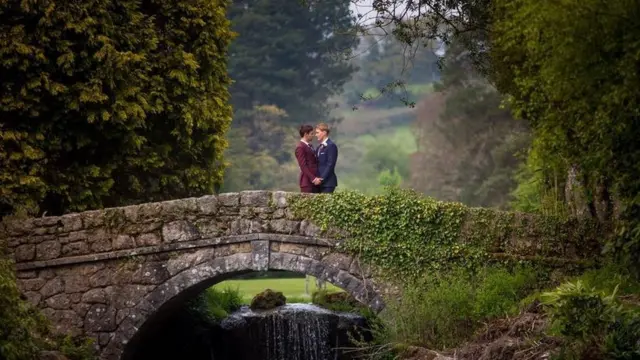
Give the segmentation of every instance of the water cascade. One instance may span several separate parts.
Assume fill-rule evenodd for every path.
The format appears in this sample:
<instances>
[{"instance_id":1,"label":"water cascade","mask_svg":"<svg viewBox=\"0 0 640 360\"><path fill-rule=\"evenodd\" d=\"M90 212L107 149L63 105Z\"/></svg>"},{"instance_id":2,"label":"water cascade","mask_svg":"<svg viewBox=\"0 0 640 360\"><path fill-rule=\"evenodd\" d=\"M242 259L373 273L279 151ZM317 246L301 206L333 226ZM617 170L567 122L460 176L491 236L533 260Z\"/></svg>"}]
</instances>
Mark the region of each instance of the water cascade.
<instances>
[{"instance_id":1,"label":"water cascade","mask_svg":"<svg viewBox=\"0 0 640 360\"><path fill-rule=\"evenodd\" d=\"M354 346L350 341L353 335L360 336L366 327L366 322L363 317L353 314L332 312L313 305L301 304L290 304L272 310L260 311L253 311L248 308L244 308L224 319L213 334L213 359L218 360L246 359L277 360L344 360L352 358L353 352L348 350Z\"/></svg>"}]
</instances>

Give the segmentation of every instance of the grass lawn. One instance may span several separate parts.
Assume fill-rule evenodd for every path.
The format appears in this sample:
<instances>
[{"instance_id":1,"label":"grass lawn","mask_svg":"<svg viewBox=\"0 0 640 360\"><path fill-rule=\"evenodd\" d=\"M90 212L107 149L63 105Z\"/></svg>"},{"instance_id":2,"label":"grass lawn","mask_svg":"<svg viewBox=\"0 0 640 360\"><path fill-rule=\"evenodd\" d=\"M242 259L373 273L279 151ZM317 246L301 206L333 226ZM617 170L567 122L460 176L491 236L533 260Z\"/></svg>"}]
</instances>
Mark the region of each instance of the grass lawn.
<instances>
[{"instance_id":1,"label":"grass lawn","mask_svg":"<svg viewBox=\"0 0 640 360\"><path fill-rule=\"evenodd\" d=\"M310 301L312 293L316 290L315 278L309 276L309 292L305 294L305 278L273 279L256 279L228 280L217 284L213 287L220 289L231 288L237 288L243 295L243 299L245 303L249 303L256 294L267 289L282 292L287 298L289 302ZM326 287L329 292L343 291L332 284L326 283Z\"/></svg>"}]
</instances>

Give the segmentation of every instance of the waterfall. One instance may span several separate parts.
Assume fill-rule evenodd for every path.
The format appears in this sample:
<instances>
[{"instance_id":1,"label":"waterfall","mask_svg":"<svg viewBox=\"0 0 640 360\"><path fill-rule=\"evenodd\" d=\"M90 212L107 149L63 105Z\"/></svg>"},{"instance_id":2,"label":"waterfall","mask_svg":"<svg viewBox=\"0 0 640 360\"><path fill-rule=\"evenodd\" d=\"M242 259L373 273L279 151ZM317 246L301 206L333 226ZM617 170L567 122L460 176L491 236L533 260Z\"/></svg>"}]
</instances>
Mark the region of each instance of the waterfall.
<instances>
[{"instance_id":1,"label":"waterfall","mask_svg":"<svg viewBox=\"0 0 640 360\"><path fill-rule=\"evenodd\" d=\"M339 348L349 346L347 333L351 330L364 327L365 323L363 318L354 314L336 313L312 305L302 304L290 304L273 310L263 311L253 311L245 307L222 321L220 325L221 331L216 334L214 350L216 353L215 360L243 359L252 360L337 360L348 359Z\"/></svg>"}]
</instances>

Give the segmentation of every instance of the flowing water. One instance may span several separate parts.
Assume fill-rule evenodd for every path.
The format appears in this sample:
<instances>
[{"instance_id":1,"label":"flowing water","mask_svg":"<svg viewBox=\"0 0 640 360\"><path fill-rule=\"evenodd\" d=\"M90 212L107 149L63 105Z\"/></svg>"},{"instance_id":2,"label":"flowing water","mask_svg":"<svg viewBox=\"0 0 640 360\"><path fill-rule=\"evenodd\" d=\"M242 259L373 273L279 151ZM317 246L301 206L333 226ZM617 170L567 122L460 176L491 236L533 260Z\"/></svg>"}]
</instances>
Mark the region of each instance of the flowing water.
<instances>
[{"instance_id":1,"label":"flowing water","mask_svg":"<svg viewBox=\"0 0 640 360\"><path fill-rule=\"evenodd\" d=\"M254 311L244 308L225 319L220 323L220 332L216 342L220 346L215 346L213 354L216 360L246 359L281 360L341 360L350 358L348 348L352 348L349 333L357 336L356 330L365 328L365 321L362 317L353 314L332 312L313 305L303 304L289 304L273 310L263 311Z\"/></svg>"},{"instance_id":2,"label":"flowing water","mask_svg":"<svg viewBox=\"0 0 640 360\"><path fill-rule=\"evenodd\" d=\"M288 304L272 310L260 311L252 311L246 306L217 323L208 322L188 311L174 312L171 318L148 327L143 337L130 350L123 360L173 360L177 359L192 360L347 360L355 358L353 339L354 335L362 340L369 340L365 318L355 314L334 312L309 304Z\"/></svg>"}]
</instances>

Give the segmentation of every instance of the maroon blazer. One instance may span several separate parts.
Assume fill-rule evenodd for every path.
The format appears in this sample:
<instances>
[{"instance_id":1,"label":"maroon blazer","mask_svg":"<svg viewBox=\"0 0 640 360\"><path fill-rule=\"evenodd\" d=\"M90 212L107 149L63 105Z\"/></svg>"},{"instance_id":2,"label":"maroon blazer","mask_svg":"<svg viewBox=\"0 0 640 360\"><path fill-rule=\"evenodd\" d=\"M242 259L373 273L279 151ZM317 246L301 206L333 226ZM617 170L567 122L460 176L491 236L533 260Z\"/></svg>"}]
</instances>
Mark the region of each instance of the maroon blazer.
<instances>
[{"instance_id":1,"label":"maroon blazer","mask_svg":"<svg viewBox=\"0 0 640 360\"><path fill-rule=\"evenodd\" d=\"M315 152L311 146L299 141L295 150L295 155L299 166L301 171L299 178L299 184L301 188L306 187L310 187L314 186L312 182L317 176L318 168L318 162L316 157Z\"/></svg>"}]
</instances>

